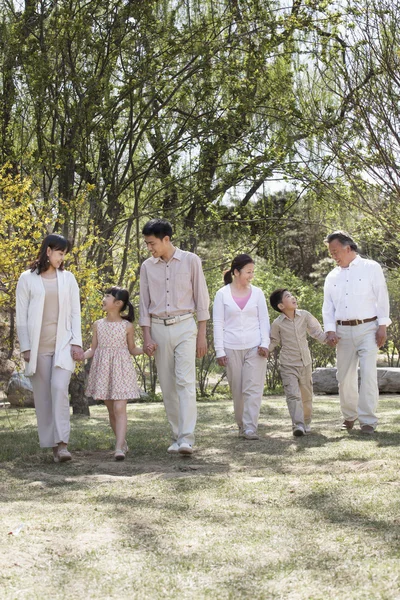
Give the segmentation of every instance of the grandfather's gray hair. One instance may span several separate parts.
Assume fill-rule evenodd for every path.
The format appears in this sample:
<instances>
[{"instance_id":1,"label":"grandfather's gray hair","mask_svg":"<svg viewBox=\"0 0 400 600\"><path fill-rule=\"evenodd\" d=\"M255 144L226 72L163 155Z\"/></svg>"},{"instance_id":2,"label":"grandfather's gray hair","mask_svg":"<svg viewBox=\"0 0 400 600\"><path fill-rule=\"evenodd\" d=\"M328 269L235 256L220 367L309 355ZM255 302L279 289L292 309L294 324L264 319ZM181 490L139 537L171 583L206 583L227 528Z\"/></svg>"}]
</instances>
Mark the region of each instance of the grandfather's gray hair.
<instances>
[{"instance_id":1,"label":"grandfather's gray hair","mask_svg":"<svg viewBox=\"0 0 400 600\"><path fill-rule=\"evenodd\" d=\"M344 246L350 246L351 250L357 251L358 247L356 243L353 239L347 232L340 230L335 231L327 236L324 241L327 244L331 243L332 241L337 240Z\"/></svg>"}]
</instances>

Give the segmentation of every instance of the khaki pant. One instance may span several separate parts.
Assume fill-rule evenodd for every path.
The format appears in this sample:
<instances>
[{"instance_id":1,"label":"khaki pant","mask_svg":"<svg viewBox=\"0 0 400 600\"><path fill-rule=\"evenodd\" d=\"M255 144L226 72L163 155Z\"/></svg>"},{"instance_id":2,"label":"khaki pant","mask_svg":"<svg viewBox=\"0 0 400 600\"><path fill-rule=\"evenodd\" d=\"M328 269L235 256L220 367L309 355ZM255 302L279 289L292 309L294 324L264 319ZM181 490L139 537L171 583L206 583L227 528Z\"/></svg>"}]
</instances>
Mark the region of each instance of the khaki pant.
<instances>
[{"instance_id":1,"label":"khaki pant","mask_svg":"<svg viewBox=\"0 0 400 600\"><path fill-rule=\"evenodd\" d=\"M44 354L38 354L36 372L31 378L37 421L40 447L49 448L56 446L60 442L68 443L70 432L70 411L68 389L72 372L53 366L54 359L54 355Z\"/></svg>"},{"instance_id":2,"label":"khaki pant","mask_svg":"<svg viewBox=\"0 0 400 600\"><path fill-rule=\"evenodd\" d=\"M312 368L310 364L306 366L298 366L280 365L280 372L285 393L288 408L292 421L293 427L300 425L301 426L307 425L311 422L312 414L312 401L313 397L312 374Z\"/></svg>"},{"instance_id":3,"label":"khaki pant","mask_svg":"<svg viewBox=\"0 0 400 600\"><path fill-rule=\"evenodd\" d=\"M377 370L376 365L378 349L376 342L377 321L353 326L337 326L337 334L340 338L337 348L337 379L339 383L339 395L342 414L345 420L353 421L358 418L361 425L369 425L376 427L378 419L375 413L378 404L379 392L377 381ZM360 390L358 390L358 365L360 369Z\"/></svg>"},{"instance_id":4,"label":"khaki pant","mask_svg":"<svg viewBox=\"0 0 400 600\"><path fill-rule=\"evenodd\" d=\"M194 431L197 417L196 394L196 349L197 329L195 320L190 318L166 327L163 323L151 323L151 336L158 346L155 354L155 358L159 380L163 396L163 400L168 420L170 424L172 433L172 439L179 444L183 443L194 444Z\"/></svg>"},{"instance_id":5,"label":"khaki pant","mask_svg":"<svg viewBox=\"0 0 400 600\"><path fill-rule=\"evenodd\" d=\"M257 431L258 421L262 399L267 365L267 359L258 354L258 346L250 349L236 350L225 348L225 352L228 359L226 370L228 380L232 396L236 421L240 429L245 430Z\"/></svg>"}]
</instances>

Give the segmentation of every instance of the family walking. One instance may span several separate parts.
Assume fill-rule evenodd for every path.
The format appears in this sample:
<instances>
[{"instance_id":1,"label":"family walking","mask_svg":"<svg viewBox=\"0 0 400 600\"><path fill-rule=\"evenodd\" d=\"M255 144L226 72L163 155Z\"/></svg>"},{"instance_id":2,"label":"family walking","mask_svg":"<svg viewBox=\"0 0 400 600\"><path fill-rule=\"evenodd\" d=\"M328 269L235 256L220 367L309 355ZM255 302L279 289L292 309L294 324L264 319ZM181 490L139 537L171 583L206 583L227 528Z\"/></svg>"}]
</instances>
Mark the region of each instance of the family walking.
<instances>
[{"instance_id":1,"label":"family walking","mask_svg":"<svg viewBox=\"0 0 400 600\"><path fill-rule=\"evenodd\" d=\"M209 296L200 258L196 254L179 249L173 243L172 225L164 219L152 219L143 226L142 234L151 257L143 262L140 272L140 309L139 322L143 335L143 349L135 345L134 312L127 290L114 286L105 290L101 306L106 316L93 323L91 347L85 351L82 347L79 290L74 274L64 269L64 259L70 249L69 241L57 234L50 234L42 242L38 257L19 278L16 295L16 319L20 349L25 361L25 373L32 381L40 447L52 449L55 463L71 460L68 444L70 433L70 415L68 389L75 362L92 358L85 394L104 402L108 410L110 424L115 436L115 460L124 460L127 452L127 400L140 397L137 378L131 357L144 353L155 358L165 409L171 432L170 454L190 455L193 451L197 416L196 399L196 359L207 354L206 323L210 319ZM311 358L306 335L336 348L340 404L343 417L342 429L351 430L358 419L362 433L373 434L377 424L378 393L376 363L378 349L386 342L386 327L390 325L388 292L382 269L378 263L361 257L353 239L346 232L336 231L324 240L337 266L329 273L325 281L323 311L324 331L315 316L298 307L296 297L286 288L277 289L270 294L270 305L278 314L271 327L264 292L252 284L255 266L253 259L247 254L236 255L224 277L224 285L216 294L213 306L214 344L217 364L226 369L239 435L248 440L259 440L258 422L269 355L280 345L280 370L294 437L299 437L311 432L312 398ZM358 391L358 365L361 373L361 385Z\"/></svg>"}]
</instances>

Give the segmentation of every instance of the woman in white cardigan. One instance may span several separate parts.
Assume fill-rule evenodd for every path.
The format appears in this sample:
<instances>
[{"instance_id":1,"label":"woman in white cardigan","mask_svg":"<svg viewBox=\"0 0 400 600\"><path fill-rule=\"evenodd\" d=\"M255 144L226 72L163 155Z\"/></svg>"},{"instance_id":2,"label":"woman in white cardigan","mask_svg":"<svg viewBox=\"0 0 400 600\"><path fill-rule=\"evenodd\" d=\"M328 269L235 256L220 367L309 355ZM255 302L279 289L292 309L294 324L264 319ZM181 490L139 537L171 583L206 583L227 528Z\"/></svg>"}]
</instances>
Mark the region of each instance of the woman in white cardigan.
<instances>
[{"instance_id":1,"label":"woman in white cardigan","mask_svg":"<svg viewBox=\"0 0 400 600\"><path fill-rule=\"evenodd\" d=\"M40 446L53 449L54 462L64 462L72 459L67 447L70 431L70 414L68 390L71 375L75 367L74 357L78 358L83 354L81 334L80 305L79 289L74 274L64 270L64 257L70 249L70 242L58 234L50 234L43 240L38 257L27 271L20 276L16 292L16 322L20 349L25 361L25 374L31 378L37 419Z\"/></svg>"},{"instance_id":2,"label":"woman in white cardigan","mask_svg":"<svg viewBox=\"0 0 400 600\"><path fill-rule=\"evenodd\" d=\"M233 401L235 416L240 435L249 440L260 439L257 433L258 421L265 380L268 351L270 323L264 294L261 289L250 284L254 274L254 262L248 254L242 254L235 257L229 270L224 275L225 286L218 291L215 297L213 308L214 342L217 364L225 367Z\"/></svg>"}]
</instances>

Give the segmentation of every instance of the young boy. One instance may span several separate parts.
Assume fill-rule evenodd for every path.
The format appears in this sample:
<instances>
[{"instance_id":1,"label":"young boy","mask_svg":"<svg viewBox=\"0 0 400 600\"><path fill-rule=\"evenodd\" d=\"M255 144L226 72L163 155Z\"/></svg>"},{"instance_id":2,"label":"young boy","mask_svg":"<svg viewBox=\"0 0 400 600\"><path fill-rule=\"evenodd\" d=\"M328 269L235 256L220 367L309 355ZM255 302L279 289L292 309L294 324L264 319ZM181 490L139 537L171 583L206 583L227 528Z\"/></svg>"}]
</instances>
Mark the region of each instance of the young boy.
<instances>
[{"instance_id":1,"label":"young boy","mask_svg":"<svg viewBox=\"0 0 400 600\"><path fill-rule=\"evenodd\" d=\"M281 345L280 358L280 372L285 392L287 404L292 421L293 435L298 437L310 432L310 427L312 412L312 399L313 395L311 357L307 340L307 333L322 343L326 343L326 335L323 331L318 320L307 311L298 309L296 298L286 289L277 289L270 295L270 304L277 311L281 313L271 325L270 336L271 342L268 349L270 354L277 345Z\"/></svg>"}]
</instances>

